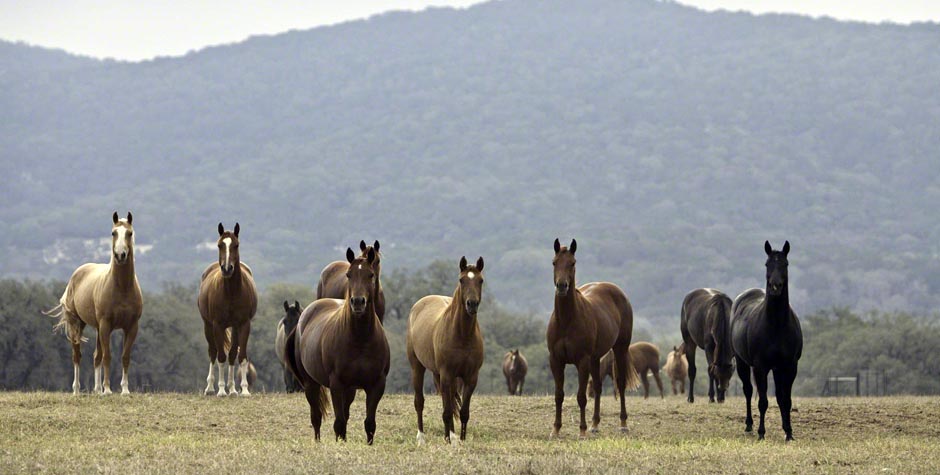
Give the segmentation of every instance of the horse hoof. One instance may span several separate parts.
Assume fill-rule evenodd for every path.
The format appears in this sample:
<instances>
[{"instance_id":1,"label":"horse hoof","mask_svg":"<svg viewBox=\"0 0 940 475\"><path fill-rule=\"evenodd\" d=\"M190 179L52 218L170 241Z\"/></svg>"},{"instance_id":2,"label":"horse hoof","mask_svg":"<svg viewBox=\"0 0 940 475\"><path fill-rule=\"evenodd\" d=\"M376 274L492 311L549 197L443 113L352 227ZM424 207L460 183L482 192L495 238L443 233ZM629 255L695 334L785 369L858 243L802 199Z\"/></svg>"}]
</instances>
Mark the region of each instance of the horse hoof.
<instances>
[{"instance_id":1,"label":"horse hoof","mask_svg":"<svg viewBox=\"0 0 940 475\"><path fill-rule=\"evenodd\" d=\"M786 438L786 442L790 442L795 440L791 434L787 434Z\"/></svg>"},{"instance_id":2,"label":"horse hoof","mask_svg":"<svg viewBox=\"0 0 940 475\"><path fill-rule=\"evenodd\" d=\"M228 395L226 391L225 390L220 388L217 393L217 396L220 397L224 397Z\"/></svg>"},{"instance_id":3,"label":"horse hoof","mask_svg":"<svg viewBox=\"0 0 940 475\"><path fill-rule=\"evenodd\" d=\"M123 396L129 395L131 394L129 390L125 388L126 389L122 389L121 394Z\"/></svg>"},{"instance_id":4,"label":"horse hoof","mask_svg":"<svg viewBox=\"0 0 940 475\"><path fill-rule=\"evenodd\" d=\"M758 434L758 441L763 441L764 439L764 434Z\"/></svg>"},{"instance_id":5,"label":"horse hoof","mask_svg":"<svg viewBox=\"0 0 940 475\"><path fill-rule=\"evenodd\" d=\"M592 427L591 426L590 433L595 434L597 434L599 431L598 427L596 426Z\"/></svg>"},{"instance_id":6,"label":"horse hoof","mask_svg":"<svg viewBox=\"0 0 940 475\"><path fill-rule=\"evenodd\" d=\"M237 396L238 394L237 389L236 391L233 387L232 389L228 390L228 396Z\"/></svg>"},{"instance_id":7,"label":"horse hoof","mask_svg":"<svg viewBox=\"0 0 940 475\"><path fill-rule=\"evenodd\" d=\"M251 395L251 394L247 388L244 388L240 394L240 396L245 397L250 397Z\"/></svg>"},{"instance_id":8,"label":"horse hoof","mask_svg":"<svg viewBox=\"0 0 940 475\"><path fill-rule=\"evenodd\" d=\"M452 432L451 432L449 437L448 439L450 444L454 446L459 446L461 442L456 433Z\"/></svg>"},{"instance_id":9,"label":"horse hoof","mask_svg":"<svg viewBox=\"0 0 940 475\"><path fill-rule=\"evenodd\" d=\"M416 438L417 439L417 443L420 447L421 446L426 444L426 439L424 433L419 431Z\"/></svg>"},{"instance_id":10,"label":"horse hoof","mask_svg":"<svg viewBox=\"0 0 940 475\"><path fill-rule=\"evenodd\" d=\"M111 392L110 388L105 388L102 394L103 395L107 396L112 394L112 390Z\"/></svg>"},{"instance_id":11,"label":"horse hoof","mask_svg":"<svg viewBox=\"0 0 940 475\"><path fill-rule=\"evenodd\" d=\"M748 433L752 432L753 430L752 426L748 425L745 429L745 432Z\"/></svg>"},{"instance_id":12,"label":"horse hoof","mask_svg":"<svg viewBox=\"0 0 940 475\"><path fill-rule=\"evenodd\" d=\"M559 429L555 428L557 429L553 429L549 436L549 439L555 439L560 437L559 430Z\"/></svg>"},{"instance_id":13,"label":"horse hoof","mask_svg":"<svg viewBox=\"0 0 940 475\"><path fill-rule=\"evenodd\" d=\"M626 426L621 426L619 430L620 430L621 433L627 433L628 431L628 427Z\"/></svg>"}]
</instances>

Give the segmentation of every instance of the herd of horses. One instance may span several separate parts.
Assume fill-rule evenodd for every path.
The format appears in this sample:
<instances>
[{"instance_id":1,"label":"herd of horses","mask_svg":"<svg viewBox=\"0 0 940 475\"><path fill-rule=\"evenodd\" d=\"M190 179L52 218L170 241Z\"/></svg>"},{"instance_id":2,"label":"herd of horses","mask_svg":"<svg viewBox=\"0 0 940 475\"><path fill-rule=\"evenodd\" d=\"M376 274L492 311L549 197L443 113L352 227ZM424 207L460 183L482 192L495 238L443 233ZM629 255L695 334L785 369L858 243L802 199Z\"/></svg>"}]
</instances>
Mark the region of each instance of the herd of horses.
<instances>
[{"instance_id":1,"label":"herd of horses","mask_svg":"<svg viewBox=\"0 0 940 475\"><path fill-rule=\"evenodd\" d=\"M370 445L375 437L377 407L384 394L391 358L383 324L385 300L380 278L381 264L380 242L369 245L361 241L358 254L348 247L345 261L332 262L322 271L315 300L304 308L298 301L284 303L285 317L278 321L275 346L288 391L304 392L316 441L320 439L322 420L331 404L335 439L346 439L350 408L359 389L366 394L365 434ZM786 441L794 440L790 420L792 386L802 350L802 336L798 317L789 306L787 269L788 241L779 252L765 241L766 289L748 289L733 300L719 290L704 288L691 291L682 302L680 328L683 342L670 352L663 369L670 378L674 394L685 391L685 376L689 376L688 401L694 402L695 352L703 348L708 365L709 401L722 403L735 368L742 382L746 403L746 431L752 431L752 380L757 387L760 418L758 437L764 439L768 375L772 370ZM547 326L548 361L555 384L555 414L551 437L560 435L566 365L576 367L580 438L587 438L586 410L589 386L594 399L590 431L598 431L603 380L610 375L620 402L620 430L626 430L628 418L624 390L636 388L641 377L648 398L647 374L651 372L663 397L658 348L646 342L632 344L634 312L624 291L610 281L576 285L576 240L565 246L555 239L553 260L554 308ZM463 256L458 265L453 295L428 295L415 302L407 319L406 350L411 369L419 444L425 443L423 416L425 373L429 371L443 403L444 440L456 444L455 419L460 419L459 440L466 439L471 401L484 360L484 342L477 318L484 285L484 258L470 264ZM110 335L116 328L124 331L122 394L127 394L130 357L143 305L134 267L134 238L132 213L123 218L113 213L110 264L83 264L73 273L58 305L45 314L59 318L56 328L64 331L71 345L74 370L73 394L80 393L79 367L84 327L89 325L98 331L94 359L96 394L110 394ZM197 301L207 342L209 365L205 394L249 396L254 369L247 357L252 320L257 310L258 295L250 267L239 259L239 223L230 230L218 223L218 258L202 274ZM517 349L504 356L503 369L509 394L521 395L529 362Z\"/></svg>"}]
</instances>

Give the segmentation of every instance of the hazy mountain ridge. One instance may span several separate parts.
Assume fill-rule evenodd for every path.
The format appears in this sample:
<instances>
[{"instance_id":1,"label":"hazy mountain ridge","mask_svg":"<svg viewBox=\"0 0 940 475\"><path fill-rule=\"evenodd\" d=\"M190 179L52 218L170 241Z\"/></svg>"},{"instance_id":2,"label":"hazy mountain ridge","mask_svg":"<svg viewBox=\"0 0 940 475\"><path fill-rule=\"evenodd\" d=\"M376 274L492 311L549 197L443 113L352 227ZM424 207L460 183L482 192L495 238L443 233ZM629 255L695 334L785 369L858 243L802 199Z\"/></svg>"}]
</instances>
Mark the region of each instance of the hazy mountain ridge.
<instances>
[{"instance_id":1,"label":"hazy mountain ridge","mask_svg":"<svg viewBox=\"0 0 940 475\"><path fill-rule=\"evenodd\" d=\"M321 267L360 239L382 239L388 266L419 266L433 258L487 257L488 287L499 299L523 308L549 308L551 243L555 236L580 238L579 282L610 279L624 286L641 316L676 314L683 294L696 286L719 286L732 294L762 283L763 239L793 244L791 274L795 304L811 308L835 304L925 310L940 304L940 231L930 204L939 202L940 98L932 91L940 81L940 32L928 26L869 25L792 17L702 12L675 4L646 1L541 2L510 0L459 10L443 9L382 15L369 20L273 36L144 63L101 62L92 68L66 68L53 74L27 70L28 82L1 75L0 172L5 177L0 210L0 260L5 274L62 278L93 253L84 243L107 235L111 210L133 209L140 243L155 246L139 258L138 272L145 285L165 280L194 280L214 255L198 246L214 239L216 222L242 222L245 256L263 284L281 280L314 283Z\"/></svg>"}]
</instances>

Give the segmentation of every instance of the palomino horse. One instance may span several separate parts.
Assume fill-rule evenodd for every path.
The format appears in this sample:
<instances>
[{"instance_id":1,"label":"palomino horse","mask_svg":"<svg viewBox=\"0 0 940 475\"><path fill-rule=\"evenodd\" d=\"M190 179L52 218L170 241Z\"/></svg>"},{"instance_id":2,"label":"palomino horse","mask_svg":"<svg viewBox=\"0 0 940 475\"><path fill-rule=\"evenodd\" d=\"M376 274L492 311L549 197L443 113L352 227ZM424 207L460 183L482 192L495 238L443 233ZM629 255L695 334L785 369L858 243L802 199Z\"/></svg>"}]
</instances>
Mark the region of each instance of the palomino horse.
<instances>
[{"instance_id":1,"label":"palomino horse","mask_svg":"<svg viewBox=\"0 0 940 475\"><path fill-rule=\"evenodd\" d=\"M658 386L662 399L664 396L663 385L660 376L660 353L658 347L651 343L647 342L638 342L630 345L629 349L632 363L641 380L644 390L644 399L647 399L649 395L649 384L647 373L652 372L654 378ZM600 360L601 378L611 377L612 380L616 381L616 376L613 363L614 358L612 349ZM593 379L589 378L589 392L589 396L594 397L593 387L590 383ZM615 386L613 394L615 399L619 396Z\"/></svg>"},{"instance_id":2,"label":"palomino horse","mask_svg":"<svg viewBox=\"0 0 940 475\"><path fill-rule=\"evenodd\" d=\"M291 371L286 358L285 350L287 337L295 328L299 320L300 315L303 310L298 301L294 301L294 305L290 305L288 301L284 301L284 308L286 315L277 324L275 344L275 349L278 359L282 366L285 388L288 393L298 392L302 391L302 387Z\"/></svg>"},{"instance_id":3,"label":"palomino horse","mask_svg":"<svg viewBox=\"0 0 940 475\"><path fill-rule=\"evenodd\" d=\"M727 295L716 289L701 288L692 291L686 295L682 304L680 328L684 343L684 347L687 358L689 383L688 402L694 403L694 382L696 374L695 354L698 347L704 349L708 365L709 391L709 402L714 402L717 388L717 403L723 403L729 381L734 371L732 350L730 340L731 335L730 320L732 301Z\"/></svg>"},{"instance_id":4,"label":"palomino horse","mask_svg":"<svg viewBox=\"0 0 940 475\"><path fill-rule=\"evenodd\" d=\"M343 261L334 261L326 266L321 273L317 288L316 299L326 298L345 299L348 280L346 276L350 263ZM372 246L368 246L364 241L360 241L360 257L366 257L370 249L375 251L375 259L373 265L378 285L378 292L374 307L380 322L384 322L385 306L384 292L381 283L381 261L380 244L377 239Z\"/></svg>"},{"instance_id":5,"label":"palomino horse","mask_svg":"<svg viewBox=\"0 0 940 475\"><path fill-rule=\"evenodd\" d=\"M458 284L452 297L433 295L422 297L412 308L409 317L406 340L406 351L412 370L412 383L415 393L414 403L417 414L418 430L417 439L419 444L424 443L424 431L423 416L424 398L423 391L425 370L430 370L443 401L444 438L446 442L455 442L454 419L458 409L461 423L460 440L465 440L470 413L470 401L478 380L478 374L484 359L484 345L477 319L477 311L482 298L484 260L479 256L475 266L467 264L466 258L462 257L459 263L460 270Z\"/></svg>"},{"instance_id":6,"label":"palomino horse","mask_svg":"<svg viewBox=\"0 0 940 475\"><path fill-rule=\"evenodd\" d=\"M523 388L528 367L526 358L520 353L518 349L505 353L502 369L507 383L508 391L510 395L522 395Z\"/></svg>"},{"instance_id":7,"label":"palomino horse","mask_svg":"<svg viewBox=\"0 0 940 475\"><path fill-rule=\"evenodd\" d=\"M600 419L600 401L603 380L600 376L600 359L608 350L613 349L617 377L615 383L621 394L628 385L631 389L636 387L637 375L632 365L629 347L632 336L633 315L631 306L623 291L613 283L604 282L583 284L580 288L575 286L575 255L577 244L573 239L569 247L562 247L557 238L554 243L555 256L553 260L555 293L554 308L547 329L547 343L549 354L549 361L555 384L555 418L552 436L557 436L561 427L561 414L564 397L564 367L568 364L575 365L578 371L578 387L577 399L580 410L580 437L586 437L587 426L585 416L585 408L587 401L586 387L589 375L593 377L595 399L592 432L596 432ZM624 398L620 398L621 431L626 431L627 415Z\"/></svg>"},{"instance_id":8,"label":"palomino horse","mask_svg":"<svg viewBox=\"0 0 940 475\"><path fill-rule=\"evenodd\" d=\"M390 366L390 352L384 329L375 312L375 304L378 287L378 276L373 266L377 251L370 249L365 257L356 257L352 250L347 249L347 260L350 264L346 273L348 282L345 299L317 299L304 310L294 331L287 338L286 355L292 371L300 381L311 409L311 422L315 432L315 439L319 441L321 422L327 400L325 388L329 388L335 419L333 427L336 439L346 440L349 409L356 395L356 389L363 389L366 394L366 417L364 425L368 444L372 444L376 428L375 416L378 404L383 395Z\"/></svg>"},{"instance_id":9,"label":"palomino horse","mask_svg":"<svg viewBox=\"0 0 940 475\"><path fill-rule=\"evenodd\" d=\"M240 225L236 223L233 231L226 231L220 222L218 228L218 241L219 257L217 263L210 264L202 274L197 303L204 325L204 333L208 343L209 369L205 394L209 395L214 388L215 378L214 365L218 373L218 396L235 395L235 363L237 358L241 380L241 396L249 396L247 346L251 328L251 321L257 310L257 294L251 269L239 259L239 237ZM223 368L227 349L229 366L227 388L223 376ZM231 328L231 346L227 348L226 341L228 328Z\"/></svg>"},{"instance_id":10,"label":"palomino horse","mask_svg":"<svg viewBox=\"0 0 940 475\"><path fill-rule=\"evenodd\" d=\"M123 394L129 394L128 372L131 350L135 340L142 311L142 296L135 272L133 248L134 244L132 215L129 211L125 219L120 219L115 211L112 217L111 256L109 264L84 263L72 275L58 305L45 314L60 318L55 329L63 329L72 345L72 356L74 371L73 394L78 395L80 391L79 371L81 356L82 333L86 324L97 330L96 349L94 355L95 379L94 393L112 394L110 387L110 368L111 356L110 339L112 330L121 329L125 333L122 355L123 372L121 386Z\"/></svg>"},{"instance_id":11,"label":"palomino horse","mask_svg":"<svg viewBox=\"0 0 940 475\"><path fill-rule=\"evenodd\" d=\"M732 307L732 342L737 368L747 403L746 432L752 431L751 395L753 391L750 371L753 367L753 378L756 383L759 397L760 423L758 430L759 439L763 440L765 433L765 414L768 407L767 390L767 377L769 372L773 371L777 400L787 441L793 440L790 414L792 405L791 392L802 350L802 335L800 323L796 313L790 308L788 293L787 256L791 246L786 241L781 251L774 251L769 243L765 241L766 264L766 291L761 289L750 289L742 293L736 298Z\"/></svg>"},{"instance_id":12,"label":"palomino horse","mask_svg":"<svg viewBox=\"0 0 940 475\"><path fill-rule=\"evenodd\" d=\"M684 344L678 347L674 346L672 351L667 356L666 363L663 368L670 379L674 396L685 392L685 383L688 373L688 363L684 352L680 349Z\"/></svg>"}]
</instances>

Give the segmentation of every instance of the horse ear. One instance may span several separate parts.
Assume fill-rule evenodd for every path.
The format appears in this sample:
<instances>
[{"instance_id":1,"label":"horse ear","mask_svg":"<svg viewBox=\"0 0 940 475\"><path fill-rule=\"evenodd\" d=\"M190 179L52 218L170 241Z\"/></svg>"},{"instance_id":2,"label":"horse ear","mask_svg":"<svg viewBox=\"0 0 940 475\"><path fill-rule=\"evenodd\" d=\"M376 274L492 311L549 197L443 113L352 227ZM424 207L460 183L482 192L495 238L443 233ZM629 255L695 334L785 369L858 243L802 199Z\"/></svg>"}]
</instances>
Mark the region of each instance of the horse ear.
<instances>
[{"instance_id":1,"label":"horse ear","mask_svg":"<svg viewBox=\"0 0 940 475\"><path fill-rule=\"evenodd\" d=\"M790 247L788 240L787 242L786 240L782 250L782 251L785 256L789 253Z\"/></svg>"},{"instance_id":2,"label":"horse ear","mask_svg":"<svg viewBox=\"0 0 940 475\"><path fill-rule=\"evenodd\" d=\"M484 267L484 261L481 255L476 262L476 267L478 271L482 271Z\"/></svg>"},{"instance_id":3,"label":"horse ear","mask_svg":"<svg viewBox=\"0 0 940 475\"><path fill-rule=\"evenodd\" d=\"M115 211L112 216L113 224L117 224L119 220L118 213Z\"/></svg>"},{"instance_id":4,"label":"horse ear","mask_svg":"<svg viewBox=\"0 0 940 475\"><path fill-rule=\"evenodd\" d=\"M222 223L220 222L218 225L218 232L220 236L224 234L224 227Z\"/></svg>"},{"instance_id":5,"label":"horse ear","mask_svg":"<svg viewBox=\"0 0 940 475\"><path fill-rule=\"evenodd\" d=\"M572 239L571 243L568 249L571 254L573 254L576 252L577 248L577 243L575 239Z\"/></svg>"},{"instance_id":6,"label":"horse ear","mask_svg":"<svg viewBox=\"0 0 940 475\"><path fill-rule=\"evenodd\" d=\"M236 222L234 229L234 234L237 238L238 237L240 229L240 226L238 222Z\"/></svg>"},{"instance_id":7,"label":"horse ear","mask_svg":"<svg viewBox=\"0 0 940 475\"><path fill-rule=\"evenodd\" d=\"M364 251L363 252L366 250L367 246L364 240L361 240L360 243L360 251Z\"/></svg>"},{"instance_id":8,"label":"horse ear","mask_svg":"<svg viewBox=\"0 0 940 475\"><path fill-rule=\"evenodd\" d=\"M128 224L132 224L133 219L132 214L130 211L128 211L127 216L127 220Z\"/></svg>"},{"instance_id":9,"label":"horse ear","mask_svg":"<svg viewBox=\"0 0 940 475\"><path fill-rule=\"evenodd\" d=\"M371 264L375 261L376 255L374 247L373 249L369 249L369 251L367 257L367 261L370 265Z\"/></svg>"},{"instance_id":10,"label":"horse ear","mask_svg":"<svg viewBox=\"0 0 940 475\"><path fill-rule=\"evenodd\" d=\"M300 307L299 301L297 301L295 300L294 304L297 309L300 310L301 306Z\"/></svg>"},{"instance_id":11,"label":"horse ear","mask_svg":"<svg viewBox=\"0 0 940 475\"><path fill-rule=\"evenodd\" d=\"M355 260L355 255L351 248L347 248L346 257L348 262L351 263Z\"/></svg>"},{"instance_id":12,"label":"horse ear","mask_svg":"<svg viewBox=\"0 0 940 475\"><path fill-rule=\"evenodd\" d=\"M554 242L554 250L557 255L560 251L560 243L559 239L556 238Z\"/></svg>"},{"instance_id":13,"label":"horse ear","mask_svg":"<svg viewBox=\"0 0 940 475\"><path fill-rule=\"evenodd\" d=\"M765 241L764 249L766 254L769 256L772 252L772 248L769 242L770 241Z\"/></svg>"},{"instance_id":14,"label":"horse ear","mask_svg":"<svg viewBox=\"0 0 940 475\"><path fill-rule=\"evenodd\" d=\"M289 303L286 299L283 303L283 304L285 311L289 311L290 308Z\"/></svg>"},{"instance_id":15,"label":"horse ear","mask_svg":"<svg viewBox=\"0 0 940 475\"><path fill-rule=\"evenodd\" d=\"M380 242L377 240L375 240L373 246L374 250L378 252L380 248Z\"/></svg>"},{"instance_id":16,"label":"horse ear","mask_svg":"<svg viewBox=\"0 0 940 475\"><path fill-rule=\"evenodd\" d=\"M465 256L462 256L461 260L459 262L459 268L461 272L465 271L467 267L467 261Z\"/></svg>"}]
</instances>

